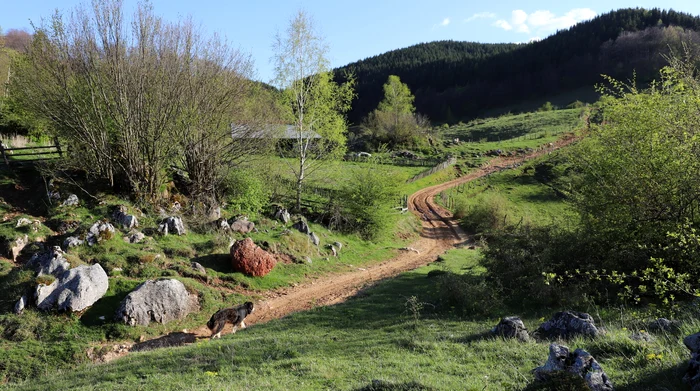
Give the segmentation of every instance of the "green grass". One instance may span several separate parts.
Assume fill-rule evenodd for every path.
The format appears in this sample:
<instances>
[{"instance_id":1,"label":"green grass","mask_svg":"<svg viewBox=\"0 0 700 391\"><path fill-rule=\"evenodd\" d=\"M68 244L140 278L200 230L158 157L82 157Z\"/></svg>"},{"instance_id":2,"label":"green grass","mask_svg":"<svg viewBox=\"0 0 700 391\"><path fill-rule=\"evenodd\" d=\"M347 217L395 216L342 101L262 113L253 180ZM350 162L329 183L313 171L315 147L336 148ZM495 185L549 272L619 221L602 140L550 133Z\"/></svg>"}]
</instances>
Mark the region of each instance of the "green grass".
<instances>
[{"instance_id":1,"label":"green grass","mask_svg":"<svg viewBox=\"0 0 700 391\"><path fill-rule=\"evenodd\" d=\"M537 139L568 132L582 125L581 117L582 109L566 109L543 112L536 112L513 115L504 115L500 117L474 120L466 124L452 126L443 133L447 138L458 138L462 141L469 142L488 142L511 140L516 141L530 139Z\"/></svg>"},{"instance_id":2,"label":"green grass","mask_svg":"<svg viewBox=\"0 0 700 391\"><path fill-rule=\"evenodd\" d=\"M479 274L478 251L455 250L445 255L444 260L366 289L344 304L319 308L254 327L214 342L204 341L187 347L133 354L106 365L87 364L75 370L61 369L54 373L40 373L39 377L24 383L7 385L11 390L66 389L249 389L253 390L324 389L357 390L379 380L395 384L416 384L439 390L523 389L533 382L531 370L545 362L548 350L548 341L521 343L488 336L487 331L496 324L500 316L514 315L506 311L493 317L462 317L458 311L445 305L440 295L439 278L429 278L428 273L435 270L461 274ZM597 312L595 308L579 308L590 312L607 328L607 334L595 340L575 339L566 343L571 348L584 348L595 356L611 378L618 390L680 389L682 373L688 354L678 335L658 335L655 342L636 342L629 339L630 331L640 328L628 311ZM539 312L521 315L531 331L554 309L544 309ZM688 320L683 326L681 335L694 332L700 323Z\"/></svg>"},{"instance_id":3,"label":"green grass","mask_svg":"<svg viewBox=\"0 0 700 391\"><path fill-rule=\"evenodd\" d=\"M110 276L110 287L106 295L80 317L37 312L29 308L20 318L10 312L14 304L35 282L34 273L2 260L0 268L0 346L6 357L0 365L0 382L4 376L13 381L62 368L68 368L85 361L84 351L100 341L137 340L141 335L154 336L177 330L202 326L216 309L260 297L265 291L288 286L333 272L342 272L390 258L401 248L416 237L421 224L412 214L395 211L391 217L393 229L376 242L368 242L355 235L331 231L310 220L309 227L321 238L321 247L314 246L308 237L285 225L261 215L250 216L259 230L248 235L217 232L212 226L202 225L201 218L184 217L188 233L182 236L162 236L152 233L159 219L155 210L148 206L139 207L117 196L93 192L97 199L93 199L68 184L58 183L64 199L73 191L80 196L81 201L78 207L63 207L56 203L44 206L39 218L44 221L38 232L14 228L17 218L25 216L31 219L35 217L25 213L0 223L0 234L10 236L26 232L34 239L46 238L49 245L60 245L68 234L59 236L50 229L65 221L76 221L78 235L84 235L92 224L101 219L109 218L115 205L124 205L139 218L140 228L151 237L140 244L128 244L121 238L128 233L118 227L115 236L92 247L84 246L69 249L67 257L71 265L99 263ZM201 310L181 321L146 327L129 327L111 322L113 315L122 299L137 285L145 280L164 277L180 279L190 291L199 293ZM264 277L250 277L233 271L229 254L230 241L250 236L258 245L266 242L269 249L296 257L298 262L278 263L271 273ZM20 210L29 210L32 204L24 202L26 197L13 193L16 185L30 190L44 183L26 169L3 173L3 186L7 189L8 201L0 203L0 208L10 213ZM333 257L326 245L337 241L344 243L339 258ZM206 275L197 272L189 265L194 260L208 269ZM27 252L26 257L40 249L33 245ZM233 217L234 211L224 210L224 217ZM65 339L65 335L81 336L77 340ZM311 257L312 263L303 262L305 257ZM380 167L389 173L391 167ZM407 178L416 170L406 172Z\"/></svg>"},{"instance_id":4,"label":"green grass","mask_svg":"<svg viewBox=\"0 0 700 391\"><path fill-rule=\"evenodd\" d=\"M437 198L438 202L450 208L456 216L461 219L464 226L473 232L481 232L487 229L519 224L543 226L555 223L564 223L568 220L575 219L576 215L562 193L550 183L543 182L536 175L535 167L540 163L548 161L549 157L543 157L527 163L519 168L501 171L467 184L443 192ZM482 212L488 214L495 224L490 227L485 222L484 216L478 218Z\"/></svg>"}]
</instances>

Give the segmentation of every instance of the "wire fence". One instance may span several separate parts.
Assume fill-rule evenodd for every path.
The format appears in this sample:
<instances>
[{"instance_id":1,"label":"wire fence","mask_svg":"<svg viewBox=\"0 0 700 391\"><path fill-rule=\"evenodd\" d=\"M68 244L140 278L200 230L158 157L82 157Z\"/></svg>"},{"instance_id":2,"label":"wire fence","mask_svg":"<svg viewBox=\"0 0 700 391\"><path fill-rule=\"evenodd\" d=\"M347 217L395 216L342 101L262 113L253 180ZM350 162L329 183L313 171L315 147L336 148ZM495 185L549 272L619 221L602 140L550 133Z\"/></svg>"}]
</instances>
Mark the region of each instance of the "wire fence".
<instances>
[{"instance_id":1,"label":"wire fence","mask_svg":"<svg viewBox=\"0 0 700 391\"><path fill-rule=\"evenodd\" d=\"M407 181L407 183L412 183L416 181L431 175L437 172L445 169L457 163L457 159L455 157L451 157L443 162L431 168L431 169L418 174L412 178Z\"/></svg>"}]
</instances>

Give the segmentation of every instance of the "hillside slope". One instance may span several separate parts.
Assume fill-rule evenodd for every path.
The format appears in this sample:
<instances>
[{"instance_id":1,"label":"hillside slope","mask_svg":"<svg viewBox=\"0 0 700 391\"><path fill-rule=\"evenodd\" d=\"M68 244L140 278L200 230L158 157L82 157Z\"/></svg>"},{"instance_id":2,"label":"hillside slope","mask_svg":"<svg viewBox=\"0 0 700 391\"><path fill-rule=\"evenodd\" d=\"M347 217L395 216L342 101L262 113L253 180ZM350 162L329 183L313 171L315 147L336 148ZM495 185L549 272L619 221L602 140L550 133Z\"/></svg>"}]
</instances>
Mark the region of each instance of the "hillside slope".
<instances>
[{"instance_id":1,"label":"hillside slope","mask_svg":"<svg viewBox=\"0 0 700 391\"><path fill-rule=\"evenodd\" d=\"M558 94L600 82L602 73L623 79L631 78L636 69L638 79L643 81L651 78L664 63L663 54L667 54L670 48L680 50L682 42L700 43L700 18L680 12L655 9L649 10L637 8L613 11L559 32L541 41L523 45L505 44L495 45L446 41L422 44L386 53L347 65L336 70L339 79L346 72L353 72L357 79L358 98L353 104L350 120L357 123L368 113L375 108L382 97L382 85L390 74L398 75L414 91L417 110L437 122L452 122L477 116L483 111L512 104L527 99Z\"/></svg>"}]
</instances>

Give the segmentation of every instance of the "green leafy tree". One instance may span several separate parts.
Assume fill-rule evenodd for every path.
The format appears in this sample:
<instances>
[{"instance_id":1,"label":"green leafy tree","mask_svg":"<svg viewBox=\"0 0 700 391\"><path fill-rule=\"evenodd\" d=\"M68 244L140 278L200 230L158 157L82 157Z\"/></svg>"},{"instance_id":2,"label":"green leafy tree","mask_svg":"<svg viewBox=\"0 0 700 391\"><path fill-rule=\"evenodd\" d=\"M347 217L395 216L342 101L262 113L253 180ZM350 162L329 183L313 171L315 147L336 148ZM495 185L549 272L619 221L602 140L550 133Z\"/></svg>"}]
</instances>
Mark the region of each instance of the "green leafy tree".
<instances>
[{"instance_id":1,"label":"green leafy tree","mask_svg":"<svg viewBox=\"0 0 700 391\"><path fill-rule=\"evenodd\" d=\"M397 124L400 116L414 113L415 109L413 103L415 98L406 84L401 82L400 77L391 74L383 87L384 94L384 98L380 103L377 110L390 113Z\"/></svg>"},{"instance_id":2,"label":"green leafy tree","mask_svg":"<svg viewBox=\"0 0 700 391\"><path fill-rule=\"evenodd\" d=\"M600 104L603 115L602 125L592 129L590 136L577 147L573 161L580 176L575 185L574 202L581 213L584 225L608 253L600 258L606 260L601 266L624 271L634 270L643 266L653 256L659 256L670 241L667 232L674 232L678 226L687 222L694 225L700 222L700 190L697 185L700 181L700 85L693 62L689 60L670 59L670 65L661 70L661 80L652 84L649 89L640 91L632 85L627 85L611 79ZM674 263L668 259L670 267L681 266L681 258L676 258Z\"/></svg>"},{"instance_id":3,"label":"green leafy tree","mask_svg":"<svg viewBox=\"0 0 700 391\"><path fill-rule=\"evenodd\" d=\"M413 145L415 137L419 135L423 128L427 126L427 119L415 114L415 108L413 104L415 98L406 84L401 82L398 76L390 75L383 87L384 93L384 98L379 104L376 110L371 113L365 122L366 131L376 143L388 143L395 146L400 145Z\"/></svg>"},{"instance_id":4,"label":"green leafy tree","mask_svg":"<svg viewBox=\"0 0 700 391\"><path fill-rule=\"evenodd\" d=\"M285 110L284 116L293 126L293 147L295 163L288 166L296 178L296 207L298 211L301 207L301 196L304 182L324 161L337 158L344 153L347 129L347 124L344 113L348 112L354 93L354 80L350 76L347 82L340 85L334 82L332 75L329 71L329 62L327 58L328 47L323 38L317 31L310 16L300 10L291 21L284 35L278 33L273 46L275 53L274 59L276 75L275 83L284 91L283 95Z\"/></svg>"}]
</instances>

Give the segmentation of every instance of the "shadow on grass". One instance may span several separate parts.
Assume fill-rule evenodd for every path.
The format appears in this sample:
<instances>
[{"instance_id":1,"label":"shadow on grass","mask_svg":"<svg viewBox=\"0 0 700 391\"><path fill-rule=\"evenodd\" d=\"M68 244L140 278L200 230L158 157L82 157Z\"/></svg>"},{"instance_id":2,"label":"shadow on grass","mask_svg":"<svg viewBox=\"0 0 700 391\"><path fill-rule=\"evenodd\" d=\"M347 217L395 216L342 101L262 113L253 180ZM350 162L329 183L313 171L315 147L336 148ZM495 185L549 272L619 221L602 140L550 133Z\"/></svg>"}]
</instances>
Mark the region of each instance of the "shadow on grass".
<instances>
[{"instance_id":1,"label":"shadow on grass","mask_svg":"<svg viewBox=\"0 0 700 391\"><path fill-rule=\"evenodd\" d=\"M645 391L668 390L682 390L689 389L687 385L683 383L682 379L688 366L687 361L670 367L657 370L650 370L643 376L639 377L636 381L623 385L614 384L614 379L612 379L616 391ZM590 390L583 379L574 375L561 372L561 376L554 376L552 380L547 382L532 382L521 391L586 391Z\"/></svg>"},{"instance_id":2,"label":"shadow on grass","mask_svg":"<svg viewBox=\"0 0 700 391\"><path fill-rule=\"evenodd\" d=\"M80 322L86 326L100 326L108 323L113 322L115 314L121 302L140 282L121 278L112 278L110 281L110 286L107 293L84 313L80 318ZM99 318L104 317L104 319Z\"/></svg>"},{"instance_id":3,"label":"shadow on grass","mask_svg":"<svg viewBox=\"0 0 700 391\"><path fill-rule=\"evenodd\" d=\"M559 203L564 198L563 194L559 195L553 190L549 188L545 188L534 193L526 195L523 198L529 202L536 203Z\"/></svg>"},{"instance_id":4,"label":"shadow on grass","mask_svg":"<svg viewBox=\"0 0 700 391\"><path fill-rule=\"evenodd\" d=\"M425 386L419 383L414 381L405 383L392 383L384 381L378 380L373 380L371 384L361 388L356 389L355 391L427 391L434 390L434 388Z\"/></svg>"},{"instance_id":5,"label":"shadow on grass","mask_svg":"<svg viewBox=\"0 0 700 391\"><path fill-rule=\"evenodd\" d=\"M453 339L453 342L458 343L467 344L484 340L491 340L497 338L494 334L489 331L485 331L483 332L469 335ZM517 342L517 339L512 341Z\"/></svg>"},{"instance_id":6,"label":"shadow on grass","mask_svg":"<svg viewBox=\"0 0 700 391\"><path fill-rule=\"evenodd\" d=\"M216 271L220 273L235 273L231 263L231 259L229 254L211 254L208 255L192 258L191 261L199 263L206 268L209 268Z\"/></svg>"},{"instance_id":7,"label":"shadow on grass","mask_svg":"<svg viewBox=\"0 0 700 391\"><path fill-rule=\"evenodd\" d=\"M413 273L406 273L397 277L379 282L362 290L344 303L326 307L319 307L313 310L295 314L289 317L293 322L328 328L345 330L352 329L360 330L390 327L402 324L412 319L413 314L410 308L410 300L412 296L416 296L421 308L419 315L421 319L429 318L440 311L440 300L430 292L436 290L437 278L428 278L425 274ZM440 312L440 320L456 320L461 319L457 314Z\"/></svg>"},{"instance_id":8,"label":"shadow on grass","mask_svg":"<svg viewBox=\"0 0 700 391\"><path fill-rule=\"evenodd\" d=\"M641 377L634 382L614 388L619 391L631 391L674 390L686 390L690 387L682 381L683 376L688 368L688 360L676 365L654 371L650 370L646 375Z\"/></svg>"}]
</instances>

